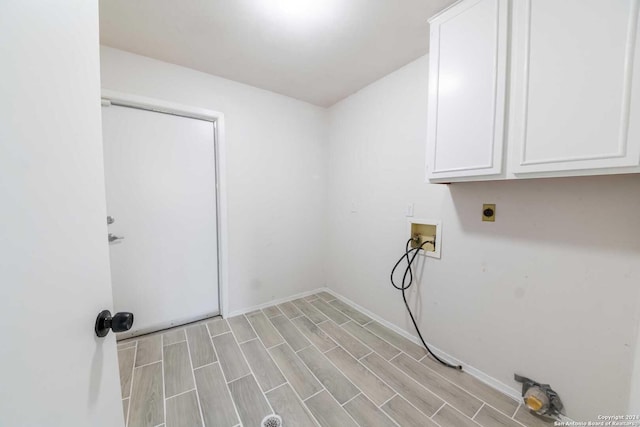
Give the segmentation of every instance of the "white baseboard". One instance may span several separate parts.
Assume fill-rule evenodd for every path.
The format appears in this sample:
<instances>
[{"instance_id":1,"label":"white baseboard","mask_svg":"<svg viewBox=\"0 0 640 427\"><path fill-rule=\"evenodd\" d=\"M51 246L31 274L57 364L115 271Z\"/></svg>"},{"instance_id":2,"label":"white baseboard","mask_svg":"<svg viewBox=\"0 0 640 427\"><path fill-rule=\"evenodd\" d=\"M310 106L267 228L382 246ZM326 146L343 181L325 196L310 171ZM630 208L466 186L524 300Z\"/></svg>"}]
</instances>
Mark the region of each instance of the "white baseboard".
<instances>
[{"instance_id":1,"label":"white baseboard","mask_svg":"<svg viewBox=\"0 0 640 427\"><path fill-rule=\"evenodd\" d=\"M265 303L232 311L227 317L231 317L247 313L275 305L301 298L317 293L327 289L323 287L324 288L319 288L309 291L307 291L290 296L282 298L272 300Z\"/></svg>"},{"instance_id":2,"label":"white baseboard","mask_svg":"<svg viewBox=\"0 0 640 427\"><path fill-rule=\"evenodd\" d=\"M228 317L244 314L257 310L308 296L323 291L327 292L340 299L402 336L419 345L422 345L417 336L415 336L371 311L365 308L335 291L325 286L286 297L272 300L268 302L234 311L230 313ZM518 403L522 402L521 392L507 385L476 368L448 354L429 343L427 343L432 351L439 357L453 363L462 365L465 372L481 381L491 387L514 399ZM574 422L571 418L565 416L561 416L561 420L569 422Z\"/></svg>"},{"instance_id":3,"label":"white baseboard","mask_svg":"<svg viewBox=\"0 0 640 427\"><path fill-rule=\"evenodd\" d=\"M462 365L465 372L486 384L519 402L522 402L521 392L507 385L465 362L458 359L450 355L427 342L431 350L439 357L452 363ZM325 288L319 289L327 292L342 300L400 335L421 346L422 344L417 337L360 305L329 288Z\"/></svg>"}]
</instances>

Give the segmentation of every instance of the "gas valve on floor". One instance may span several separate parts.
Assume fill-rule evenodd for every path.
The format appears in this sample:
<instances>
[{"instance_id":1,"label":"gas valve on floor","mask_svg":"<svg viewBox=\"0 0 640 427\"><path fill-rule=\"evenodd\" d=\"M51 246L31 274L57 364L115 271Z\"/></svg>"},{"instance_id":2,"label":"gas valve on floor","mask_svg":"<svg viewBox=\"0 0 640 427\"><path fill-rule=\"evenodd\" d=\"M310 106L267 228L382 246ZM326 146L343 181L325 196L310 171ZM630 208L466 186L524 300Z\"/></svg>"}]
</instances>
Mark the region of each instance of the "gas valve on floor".
<instances>
[{"instance_id":1,"label":"gas valve on floor","mask_svg":"<svg viewBox=\"0 0 640 427\"><path fill-rule=\"evenodd\" d=\"M547 384L542 384L525 377L514 374L514 380L523 384L522 390L522 394L525 405L528 409L538 415L555 418L562 414L563 406L558 394Z\"/></svg>"}]
</instances>

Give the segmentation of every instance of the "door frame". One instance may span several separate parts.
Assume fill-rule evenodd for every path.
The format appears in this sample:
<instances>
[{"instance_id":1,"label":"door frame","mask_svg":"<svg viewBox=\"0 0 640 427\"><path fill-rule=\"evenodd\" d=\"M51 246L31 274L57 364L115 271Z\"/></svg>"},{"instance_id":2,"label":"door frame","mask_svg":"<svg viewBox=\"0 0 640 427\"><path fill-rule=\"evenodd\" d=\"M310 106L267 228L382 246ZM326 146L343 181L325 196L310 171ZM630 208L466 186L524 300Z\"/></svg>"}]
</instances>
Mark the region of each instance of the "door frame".
<instances>
[{"instance_id":1,"label":"door frame","mask_svg":"<svg viewBox=\"0 0 640 427\"><path fill-rule=\"evenodd\" d=\"M214 139L216 174L216 184L214 188L216 192L218 264L218 279L219 309L221 317L227 317L228 311L228 225L227 202L226 163L226 152L224 114L219 112L203 108L190 106L163 100L115 91L102 88L101 96L102 102L109 102L113 105L133 108L191 118L212 122L214 129Z\"/></svg>"}]
</instances>

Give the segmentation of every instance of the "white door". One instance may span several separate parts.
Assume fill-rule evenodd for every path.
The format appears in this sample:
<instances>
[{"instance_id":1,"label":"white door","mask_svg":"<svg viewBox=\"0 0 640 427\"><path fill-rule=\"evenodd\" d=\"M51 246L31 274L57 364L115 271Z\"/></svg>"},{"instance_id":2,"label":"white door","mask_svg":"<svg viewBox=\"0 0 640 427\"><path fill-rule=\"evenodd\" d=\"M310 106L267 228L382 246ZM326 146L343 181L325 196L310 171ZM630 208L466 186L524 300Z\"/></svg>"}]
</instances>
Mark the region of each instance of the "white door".
<instances>
[{"instance_id":1,"label":"white door","mask_svg":"<svg viewBox=\"0 0 640 427\"><path fill-rule=\"evenodd\" d=\"M457 4L431 20L430 41L429 96L427 150L427 175L430 180L435 181L458 177L496 175L502 173L502 159L504 131L505 92L506 86L508 9L506 0L470 0Z\"/></svg>"},{"instance_id":2,"label":"white door","mask_svg":"<svg viewBox=\"0 0 640 427\"><path fill-rule=\"evenodd\" d=\"M514 2L513 19L511 114L510 142L514 145L510 157L510 169L516 173L537 173L637 166L640 162L640 136L637 119L640 106L640 33L638 23L639 0L604 1L600 0L527 0Z\"/></svg>"},{"instance_id":3,"label":"white door","mask_svg":"<svg viewBox=\"0 0 640 427\"><path fill-rule=\"evenodd\" d=\"M115 310L133 312L135 316L134 328L122 336L135 335L214 315L219 313L216 199L216 170L214 128L213 122L124 106L111 105L102 108L103 118L104 154L108 213L115 220L109 227L109 233L123 238L110 243L111 269Z\"/></svg>"},{"instance_id":4,"label":"white door","mask_svg":"<svg viewBox=\"0 0 640 427\"><path fill-rule=\"evenodd\" d=\"M0 62L0 207L0 311L2 315L0 349L0 427L115 427L124 425L114 333L97 338L94 331L96 315L103 309L113 310L109 272L102 146L100 126L100 97L98 35L98 1L46 2L0 1Z\"/></svg>"}]
</instances>

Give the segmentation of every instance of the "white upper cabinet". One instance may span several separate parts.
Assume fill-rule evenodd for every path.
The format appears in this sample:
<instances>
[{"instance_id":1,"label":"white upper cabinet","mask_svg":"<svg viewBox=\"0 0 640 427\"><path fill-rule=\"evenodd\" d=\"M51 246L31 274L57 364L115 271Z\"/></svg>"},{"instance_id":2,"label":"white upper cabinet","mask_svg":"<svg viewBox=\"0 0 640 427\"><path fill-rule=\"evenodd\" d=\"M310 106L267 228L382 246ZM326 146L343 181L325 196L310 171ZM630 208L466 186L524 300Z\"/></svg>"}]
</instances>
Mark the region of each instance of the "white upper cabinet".
<instances>
[{"instance_id":1,"label":"white upper cabinet","mask_svg":"<svg viewBox=\"0 0 640 427\"><path fill-rule=\"evenodd\" d=\"M431 21L430 71L427 164L428 178L435 180L444 178L499 174L502 172L507 52L507 0L472 0L456 4Z\"/></svg>"},{"instance_id":2,"label":"white upper cabinet","mask_svg":"<svg viewBox=\"0 0 640 427\"><path fill-rule=\"evenodd\" d=\"M598 169L638 166L640 161L640 136L635 128L630 127L632 116L635 121L639 113L639 83L638 0L518 0L513 2L513 14L511 110L509 141L511 145L509 167L513 174Z\"/></svg>"},{"instance_id":3,"label":"white upper cabinet","mask_svg":"<svg viewBox=\"0 0 640 427\"><path fill-rule=\"evenodd\" d=\"M640 0L462 0L431 20L431 35L427 153L427 176L431 182L444 182L640 172L640 39L639 22Z\"/></svg>"}]
</instances>

